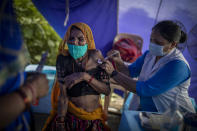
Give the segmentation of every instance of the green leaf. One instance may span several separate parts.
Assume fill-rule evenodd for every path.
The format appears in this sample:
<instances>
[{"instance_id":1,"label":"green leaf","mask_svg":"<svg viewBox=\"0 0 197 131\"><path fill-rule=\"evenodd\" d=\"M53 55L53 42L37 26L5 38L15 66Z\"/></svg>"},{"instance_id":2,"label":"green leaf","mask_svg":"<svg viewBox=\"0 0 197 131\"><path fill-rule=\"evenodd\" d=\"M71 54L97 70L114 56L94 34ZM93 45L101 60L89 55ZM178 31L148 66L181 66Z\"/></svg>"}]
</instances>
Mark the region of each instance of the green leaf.
<instances>
[{"instance_id":1,"label":"green leaf","mask_svg":"<svg viewBox=\"0 0 197 131\"><path fill-rule=\"evenodd\" d=\"M61 38L60 37L48 23L45 19L35 7L31 0L14 0L14 7L17 15L17 19L21 26L22 34L23 34L24 44L26 44L27 48L27 52L28 50L30 55L31 60L30 61L34 64L38 64L39 61L41 57L41 54L47 50L49 51L49 56L47 60L47 65L55 65L56 57L58 51L58 47L61 40Z\"/></svg>"}]
</instances>

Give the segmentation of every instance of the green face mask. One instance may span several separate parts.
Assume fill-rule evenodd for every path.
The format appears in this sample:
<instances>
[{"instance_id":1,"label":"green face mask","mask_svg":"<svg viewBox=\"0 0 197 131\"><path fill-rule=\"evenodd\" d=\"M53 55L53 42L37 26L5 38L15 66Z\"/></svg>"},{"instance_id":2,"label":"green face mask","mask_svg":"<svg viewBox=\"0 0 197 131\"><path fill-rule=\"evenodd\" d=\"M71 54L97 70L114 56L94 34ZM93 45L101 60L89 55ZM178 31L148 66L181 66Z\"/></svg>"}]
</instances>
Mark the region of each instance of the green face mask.
<instances>
[{"instance_id":1,"label":"green face mask","mask_svg":"<svg viewBox=\"0 0 197 131\"><path fill-rule=\"evenodd\" d=\"M88 45L86 44L82 46L78 46L71 44L68 43L67 45L68 45L69 52L70 54L75 60L83 56L84 56L87 51Z\"/></svg>"}]
</instances>

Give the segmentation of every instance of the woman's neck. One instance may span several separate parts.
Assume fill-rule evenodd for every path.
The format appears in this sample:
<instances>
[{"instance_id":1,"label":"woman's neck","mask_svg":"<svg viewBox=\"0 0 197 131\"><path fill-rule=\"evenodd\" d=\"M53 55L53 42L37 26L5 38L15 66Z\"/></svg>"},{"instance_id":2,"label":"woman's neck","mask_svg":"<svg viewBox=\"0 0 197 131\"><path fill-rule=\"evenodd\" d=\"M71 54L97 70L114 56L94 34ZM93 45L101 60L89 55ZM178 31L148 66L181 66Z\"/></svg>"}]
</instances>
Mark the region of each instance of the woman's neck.
<instances>
[{"instance_id":1,"label":"woman's neck","mask_svg":"<svg viewBox=\"0 0 197 131\"><path fill-rule=\"evenodd\" d=\"M82 62L85 58L87 56L87 52L86 51L85 55L75 60L77 64L78 63L82 63Z\"/></svg>"},{"instance_id":2,"label":"woman's neck","mask_svg":"<svg viewBox=\"0 0 197 131\"><path fill-rule=\"evenodd\" d=\"M81 57L75 60L77 63L82 61L84 56Z\"/></svg>"}]
</instances>

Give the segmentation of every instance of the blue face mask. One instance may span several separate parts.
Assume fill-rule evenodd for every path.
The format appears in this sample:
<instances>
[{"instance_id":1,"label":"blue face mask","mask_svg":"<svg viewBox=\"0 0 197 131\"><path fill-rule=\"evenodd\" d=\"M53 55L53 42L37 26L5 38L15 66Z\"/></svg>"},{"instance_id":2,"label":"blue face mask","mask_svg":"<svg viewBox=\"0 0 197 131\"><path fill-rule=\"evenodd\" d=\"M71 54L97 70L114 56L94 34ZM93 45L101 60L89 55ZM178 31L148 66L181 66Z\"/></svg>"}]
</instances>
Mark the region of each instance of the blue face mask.
<instances>
[{"instance_id":1,"label":"blue face mask","mask_svg":"<svg viewBox=\"0 0 197 131\"><path fill-rule=\"evenodd\" d=\"M161 46L154 43L150 42L149 46L149 50L152 55L159 56L163 56L167 54L168 53L164 52L163 51L164 46Z\"/></svg>"},{"instance_id":2,"label":"blue face mask","mask_svg":"<svg viewBox=\"0 0 197 131\"><path fill-rule=\"evenodd\" d=\"M71 44L67 44L68 46L69 52L70 54L75 60L83 56L84 56L87 51L88 45L86 44L82 46L78 46Z\"/></svg>"}]
</instances>

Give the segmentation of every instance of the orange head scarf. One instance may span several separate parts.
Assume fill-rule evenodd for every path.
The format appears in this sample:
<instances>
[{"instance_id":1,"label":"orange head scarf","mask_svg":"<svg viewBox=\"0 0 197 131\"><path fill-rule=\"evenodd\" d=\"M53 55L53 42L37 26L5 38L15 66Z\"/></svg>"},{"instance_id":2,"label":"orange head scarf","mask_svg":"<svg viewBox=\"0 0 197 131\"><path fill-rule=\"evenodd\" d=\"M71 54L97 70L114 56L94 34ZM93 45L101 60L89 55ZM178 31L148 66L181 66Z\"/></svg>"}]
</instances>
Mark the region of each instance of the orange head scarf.
<instances>
[{"instance_id":1,"label":"orange head scarf","mask_svg":"<svg viewBox=\"0 0 197 131\"><path fill-rule=\"evenodd\" d=\"M67 55L68 53L68 47L66 43L68 40L69 39L71 30L73 26L74 26L80 29L84 36L87 42L88 46L88 50L92 50L95 49L95 43L94 41L92 32L90 28L87 24L83 23L75 23L71 25L70 25L61 43L60 42L59 50L59 54Z\"/></svg>"}]
</instances>

